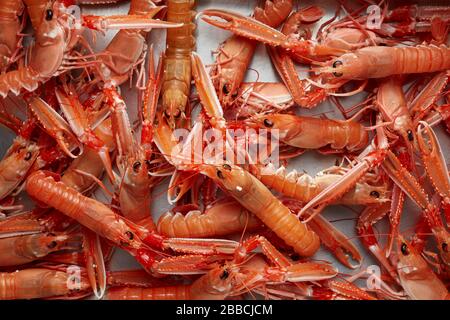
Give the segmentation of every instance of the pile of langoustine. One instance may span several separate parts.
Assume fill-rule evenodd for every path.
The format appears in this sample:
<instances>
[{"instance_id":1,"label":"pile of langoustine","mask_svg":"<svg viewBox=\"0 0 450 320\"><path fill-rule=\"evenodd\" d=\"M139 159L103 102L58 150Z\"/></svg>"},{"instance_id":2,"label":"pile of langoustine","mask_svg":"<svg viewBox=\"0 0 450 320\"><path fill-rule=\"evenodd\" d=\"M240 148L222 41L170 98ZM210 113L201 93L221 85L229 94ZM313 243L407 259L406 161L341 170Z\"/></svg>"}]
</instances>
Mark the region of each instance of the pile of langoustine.
<instances>
[{"instance_id":1,"label":"pile of langoustine","mask_svg":"<svg viewBox=\"0 0 450 320\"><path fill-rule=\"evenodd\" d=\"M314 39L310 30L325 14L319 6L300 7L296 11L292 0L268 0L256 8L250 18L230 11L208 9L198 14L203 21L234 33L216 52L216 60L209 73L195 50L195 2L191 0L131 0L128 15L107 17L80 14L73 5L87 6L110 1L4 0L0 9L0 93L3 98L0 122L17 135L0 164L0 299L81 298L93 295L115 299L222 299L256 295L271 299L445 299L448 295L450 257L448 253L450 212L450 182L444 155L432 127L441 124L448 126L450 96L447 90L450 50L446 45L450 8L410 6L393 8L381 4L381 24L376 28L368 27L367 3L354 8L342 2L334 18L322 24ZM191 133L207 128L214 128L231 151L240 137L230 136L229 129L278 131L280 159L287 162L307 149L346 156L346 163L328 168L313 177L257 160L241 165L216 160L197 163L180 161L190 136L181 145L171 137L175 129L191 129ZM326 206L336 204L365 206L357 222L358 239L350 240L320 214ZM283 83L242 83L257 44L263 43ZM351 241L361 241L383 268L378 287L357 286L355 279L369 276L357 270L363 256ZM155 223L151 214L152 190L171 175L167 196L174 207ZM312 108L327 99L334 101L347 120L336 120L299 116L294 113L300 108ZM422 217L411 237L402 234L398 228L407 196L421 209ZM146 271L107 271L114 248L121 248L134 257ZM138 124L132 122L119 86L133 80L140 99ZM88 29L99 31L121 29L102 52L93 52L84 34ZM157 62L146 36L154 28L167 28L166 49ZM337 265L312 258L320 246L330 251L343 266L356 269L355 275L340 274ZM390 225L386 246L379 243L373 225L384 218ZM342 107L338 98L366 92L364 100L350 110ZM34 40L29 47L22 46L24 28L30 19ZM111 203L101 203L92 193L98 187L111 196ZM308 77L301 80L295 68L296 64L310 66ZM32 200L33 208L25 211L23 202L25 192ZM12 111L19 106L26 108L25 118ZM193 117L194 103L200 102L200 115ZM235 235L246 235L239 241L229 240ZM195 84L196 94L191 96L191 81ZM103 185L103 174L111 186Z\"/></svg>"}]
</instances>

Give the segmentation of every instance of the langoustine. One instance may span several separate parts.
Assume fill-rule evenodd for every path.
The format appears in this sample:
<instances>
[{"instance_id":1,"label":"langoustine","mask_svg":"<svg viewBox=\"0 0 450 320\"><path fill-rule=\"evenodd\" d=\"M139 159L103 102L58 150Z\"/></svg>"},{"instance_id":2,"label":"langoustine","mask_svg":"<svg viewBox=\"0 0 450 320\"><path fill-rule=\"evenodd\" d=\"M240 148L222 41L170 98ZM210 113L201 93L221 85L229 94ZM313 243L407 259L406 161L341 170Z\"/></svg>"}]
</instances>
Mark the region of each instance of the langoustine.
<instances>
[{"instance_id":1,"label":"langoustine","mask_svg":"<svg viewBox=\"0 0 450 320\"><path fill-rule=\"evenodd\" d=\"M238 91L244 78L247 69L254 54L256 48L257 42L235 35L233 35L224 42L217 50L216 61L211 70L211 75L220 100L226 109L238 95ZM292 0L280 0L272 1L265 1L263 8L257 6L254 11L254 17L255 19L273 27L278 27L282 22L291 12L293 5Z\"/></svg>"},{"instance_id":2,"label":"langoustine","mask_svg":"<svg viewBox=\"0 0 450 320\"><path fill-rule=\"evenodd\" d=\"M0 12L0 23L2 32L0 32L0 73L6 72L13 62L17 61L21 47L22 37L20 34L23 28L24 24L20 19L23 18L24 8L22 1L11 0L3 2Z\"/></svg>"},{"instance_id":3,"label":"langoustine","mask_svg":"<svg viewBox=\"0 0 450 320\"><path fill-rule=\"evenodd\" d=\"M186 118L185 110L189 99L191 86L191 66L190 55L195 47L195 37L194 39L195 25L193 21L195 14L195 0L169 0L167 3L167 20L172 22L183 23L183 27L172 29L167 31L165 56L164 59L164 76L162 86L162 106L164 114L167 118L169 124L175 128L175 122L180 122L182 118Z\"/></svg>"}]
</instances>

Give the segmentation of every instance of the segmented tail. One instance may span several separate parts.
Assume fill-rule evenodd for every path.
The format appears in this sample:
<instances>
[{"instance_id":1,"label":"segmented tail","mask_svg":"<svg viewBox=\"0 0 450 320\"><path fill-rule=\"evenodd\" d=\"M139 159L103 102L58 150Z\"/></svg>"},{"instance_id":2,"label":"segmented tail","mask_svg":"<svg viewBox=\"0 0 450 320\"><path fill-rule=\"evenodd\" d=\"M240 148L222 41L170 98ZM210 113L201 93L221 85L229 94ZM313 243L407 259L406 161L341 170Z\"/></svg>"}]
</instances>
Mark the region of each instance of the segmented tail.
<instances>
[{"instance_id":1,"label":"segmented tail","mask_svg":"<svg viewBox=\"0 0 450 320\"><path fill-rule=\"evenodd\" d=\"M30 92L36 90L39 85L44 79L36 72L29 67L20 66L17 70L11 71L0 75L0 95L4 98L11 92L17 95L24 89Z\"/></svg>"}]
</instances>

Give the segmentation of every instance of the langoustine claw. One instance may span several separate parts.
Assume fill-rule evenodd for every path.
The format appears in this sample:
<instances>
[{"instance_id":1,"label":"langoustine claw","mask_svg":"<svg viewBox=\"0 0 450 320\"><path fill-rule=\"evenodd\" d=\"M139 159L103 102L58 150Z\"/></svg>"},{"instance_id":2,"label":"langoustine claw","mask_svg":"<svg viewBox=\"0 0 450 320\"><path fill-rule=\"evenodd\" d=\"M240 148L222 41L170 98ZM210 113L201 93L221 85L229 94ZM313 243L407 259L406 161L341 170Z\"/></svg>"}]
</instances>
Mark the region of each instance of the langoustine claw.
<instances>
[{"instance_id":1,"label":"langoustine claw","mask_svg":"<svg viewBox=\"0 0 450 320\"><path fill-rule=\"evenodd\" d=\"M275 47L280 47L295 54L309 58L314 59L315 56L330 56L342 54L346 50L325 47L310 40L293 39L274 29L252 18L243 16L239 14L230 11L209 9L201 12L202 19L212 25L232 32L238 35L262 42ZM214 19L213 17L221 18L227 22L224 22Z\"/></svg>"}]
</instances>

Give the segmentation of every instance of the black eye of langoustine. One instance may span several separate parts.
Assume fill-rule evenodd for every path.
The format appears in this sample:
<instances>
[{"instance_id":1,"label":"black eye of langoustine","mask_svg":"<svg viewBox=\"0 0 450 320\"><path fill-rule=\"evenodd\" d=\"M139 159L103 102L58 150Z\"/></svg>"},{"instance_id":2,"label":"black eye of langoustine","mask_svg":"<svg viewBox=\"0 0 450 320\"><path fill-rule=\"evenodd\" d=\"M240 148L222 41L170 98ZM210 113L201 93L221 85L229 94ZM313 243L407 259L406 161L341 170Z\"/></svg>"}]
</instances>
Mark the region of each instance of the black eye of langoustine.
<instances>
[{"instance_id":1,"label":"black eye of langoustine","mask_svg":"<svg viewBox=\"0 0 450 320\"><path fill-rule=\"evenodd\" d=\"M372 191L370 192L370 196L371 196L375 198L379 198L380 196L379 192L377 191Z\"/></svg>"},{"instance_id":2,"label":"black eye of langoustine","mask_svg":"<svg viewBox=\"0 0 450 320\"><path fill-rule=\"evenodd\" d=\"M222 171L219 170L218 169L216 173L217 175L220 179L224 179L224 177Z\"/></svg>"},{"instance_id":3,"label":"black eye of langoustine","mask_svg":"<svg viewBox=\"0 0 450 320\"><path fill-rule=\"evenodd\" d=\"M263 122L266 127L273 127L273 125L274 125L272 121L266 118Z\"/></svg>"},{"instance_id":4,"label":"black eye of langoustine","mask_svg":"<svg viewBox=\"0 0 450 320\"><path fill-rule=\"evenodd\" d=\"M164 111L164 115L166 118L170 118L170 114L167 109L165 110Z\"/></svg>"},{"instance_id":5,"label":"black eye of langoustine","mask_svg":"<svg viewBox=\"0 0 450 320\"><path fill-rule=\"evenodd\" d=\"M141 162L139 161L135 161L133 164L133 170L134 172L138 172L141 167Z\"/></svg>"},{"instance_id":6,"label":"black eye of langoustine","mask_svg":"<svg viewBox=\"0 0 450 320\"><path fill-rule=\"evenodd\" d=\"M224 85L222 88L222 92L226 95L227 95L231 92L230 91L227 85Z\"/></svg>"},{"instance_id":7,"label":"black eye of langoustine","mask_svg":"<svg viewBox=\"0 0 450 320\"><path fill-rule=\"evenodd\" d=\"M407 245L406 243L402 243L401 247L401 251L404 256L405 254L405 256L409 254L409 250Z\"/></svg>"},{"instance_id":8,"label":"black eye of langoustine","mask_svg":"<svg viewBox=\"0 0 450 320\"><path fill-rule=\"evenodd\" d=\"M446 243L442 243L441 247L443 252L447 253L448 251L448 244Z\"/></svg>"},{"instance_id":9,"label":"black eye of langoustine","mask_svg":"<svg viewBox=\"0 0 450 320\"><path fill-rule=\"evenodd\" d=\"M126 231L125 233L129 240L132 241L134 238L134 234L130 231Z\"/></svg>"},{"instance_id":10,"label":"black eye of langoustine","mask_svg":"<svg viewBox=\"0 0 450 320\"><path fill-rule=\"evenodd\" d=\"M337 60L333 63L332 67L333 65L333 68L338 68L336 67L341 66L343 65L342 61L338 60ZM340 77L344 74L337 72L333 72L333 75L336 77Z\"/></svg>"},{"instance_id":11,"label":"black eye of langoustine","mask_svg":"<svg viewBox=\"0 0 450 320\"><path fill-rule=\"evenodd\" d=\"M226 270L224 270L220 276L220 279L223 280L227 279L229 276L229 272Z\"/></svg>"},{"instance_id":12,"label":"black eye of langoustine","mask_svg":"<svg viewBox=\"0 0 450 320\"><path fill-rule=\"evenodd\" d=\"M52 241L46 246L50 249L52 249L56 247L57 246L57 242L56 241Z\"/></svg>"},{"instance_id":13,"label":"black eye of langoustine","mask_svg":"<svg viewBox=\"0 0 450 320\"><path fill-rule=\"evenodd\" d=\"M176 119L180 118L181 114L182 113L180 109L177 109L176 112L173 117Z\"/></svg>"},{"instance_id":14,"label":"black eye of langoustine","mask_svg":"<svg viewBox=\"0 0 450 320\"><path fill-rule=\"evenodd\" d=\"M51 21L53 17L53 10L49 9L47 11L46 9L46 14L45 18L47 21Z\"/></svg>"},{"instance_id":15,"label":"black eye of langoustine","mask_svg":"<svg viewBox=\"0 0 450 320\"><path fill-rule=\"evenodd\" d=\"M32 156L31 152L27 152L24 158L25 161L27 161L31 159L32 157Z\"/></svg>"},{"instance_id":16,"label":"black eye of langoustine","mask_svg":"<svg viewBox=\"0 0 450 320\"><path fill-rule=\"evenodd\" d=\"M410 130L407 131L407 136L409 141L413 141L414 140L414 136L412 131Z\"/></svg>"},{"instance_id":17,"label":"black eye of langoustine","mask_svg":"<svg viewBox=\"0 0 450 320\"><path fill-rule=\"evenodd\" d=\"M223 168L229 171L231 171L232 168L231 167L229 164L223 164Z\"/></svg>"}]
</instances>

